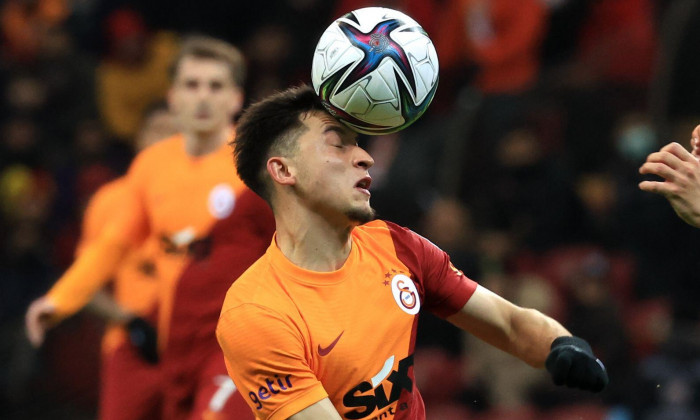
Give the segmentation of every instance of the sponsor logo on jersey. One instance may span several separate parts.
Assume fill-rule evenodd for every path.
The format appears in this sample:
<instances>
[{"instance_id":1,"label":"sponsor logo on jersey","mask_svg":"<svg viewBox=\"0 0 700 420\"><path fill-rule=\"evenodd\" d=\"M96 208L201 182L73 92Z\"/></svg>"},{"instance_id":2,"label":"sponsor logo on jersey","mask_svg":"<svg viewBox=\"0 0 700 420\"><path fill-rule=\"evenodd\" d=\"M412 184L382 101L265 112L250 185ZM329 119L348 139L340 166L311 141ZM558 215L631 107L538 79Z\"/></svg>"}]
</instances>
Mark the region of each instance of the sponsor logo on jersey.
<instances>
[{"instance_id":1,"label":"sponsor logo on jersey","mask_svg":"<svg viewBox=\"0 0 700 420\"><path fill-rule=\"evenodd\" d=\"M256 410L262 409L264 401L275 395L293 388L293 384L291 380L291 375L287 375L283 378L276 374L275 373L274 378L265 378L264 384L259 387L256 392L251 391L248 395L250 399L253 403Z\"/></svg>"},{"instance_id":2,"label":"sponsor logo on jersey","mask_svg":"<svg viewBox=\"0 0 700 420\"><path fill-rule=\"evenodd\" d=\"M325 356L329 354L333 349L336 345L342 336L344 332L343 330L335 339L331 344L326 347L322 347L319 343L318 348L318 352L320 356Z\"/></svg>"},{"instance_id":3,"label":"sponsor logo on jersey","mask_svg":"<svg viewBox=\"0 0 700 420\"><path fill-rule=\"evenodd\" d=\"M390 406L398 401L404 391L413 392L413 381L409 374L409 368L413 366L413 354L399 361L397 370L392 370L396 356L392 355L386 361L378 373L370 379L362 382L349 390L343 397L343 405L348 408L355 408L343 415L348 419L362 419L371 415L377 410L388 410L381 413L377 418L384 418L389 415L393 417L396 413L396 407ZM397 410L405 410L408 405L402 404Z\"/></svg>"},{"instance_id":4,"label":"sponsor logo on jersey","mask_svg":"<svg viewBox=\"0 0 700 420\"><path fill-rule=\"evenodd\" d=\"M208 199L208 208L213 217L220 220L229 216L233 211L235 204L235 195L233 189L227 184L223 183L217 185L210 191Z\"/></svg>"},{"instance_id":5,"label":"sponsor logo on jersey","mask_svg":"<svg viewBox=\"0 0 700 420\"><path fill-rule=\"evenodd\" d=\"M407 276L403 274L398 274L393 277L391 284L392 293L397 304L401 310L411 315L417 314L420 310L420 301L418 291L413 281Z\"/></svg>"}]
</instances>

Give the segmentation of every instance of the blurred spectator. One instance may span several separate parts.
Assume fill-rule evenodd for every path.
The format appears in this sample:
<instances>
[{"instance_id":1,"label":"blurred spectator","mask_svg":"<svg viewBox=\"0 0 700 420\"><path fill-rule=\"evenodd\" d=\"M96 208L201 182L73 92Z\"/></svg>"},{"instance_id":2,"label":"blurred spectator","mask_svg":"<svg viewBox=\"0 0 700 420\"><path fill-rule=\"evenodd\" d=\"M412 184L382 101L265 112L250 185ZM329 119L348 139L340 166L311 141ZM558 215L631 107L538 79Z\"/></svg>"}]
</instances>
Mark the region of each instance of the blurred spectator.
<instances>
[{"instance_id":1,"label":"blurred spectator","mask_svg":"<svg viewBox=\"0 0 700 420\"><path fill-rule=\"evenodd\" d=\"M544 34L546 11L540 0L523 0L515 2L508 0L448 0L443 7L440 24L433 38L440 59L441 81L441 93L436 101L438 107L449 106L462 87L469 85L475 86L483 98L480 105L478 123L475 129L475 140L483 149L476 149L490 158L493 142L501 138L522 117L525 106L525 96L537 84L540 68L540 45Z\"/></svg>"},{"instance_id":2,"label":"blurred spectator","mask_svg":"<svg viewBox=\"0 0 700 420\"><path fill-rule=\"evenodd\" d=\"M539 68L539 46L542 38L546 14L543 6L539 0L526 0L515 2L504 0L449 0L445 6L442 22L434 38L440 59L441 68L449 75L462 72L462 77L468 74L470 67L476 70L476 86L483 92L489 95L521 93L533 87L537 79Z\"/></svg>"},{"instance_id":3,"label":"blurred spectator","mask_svg":"<svg viewBox=\"0 0 700 420\"><path fill-rule=\"evenodd\" d=\"M469 278L479 281L480 277L478 270L478 257L476 253L476 237L469 210L462 203L455 199L445 198L436 198L424 216L422 222L422 227L419 231L446 252L450 255L451 262ZM416 346L433 348L435 352L443 351L446 357L455 357L460 355L462 351L461 333L459 329L451 324L427 312L420 316L418 328Z\"/></svg>"},{"instance_id":4,"label":"blurred spectator","mask_svg":"<svg viewBox=\"0 0 700 420\"><path fill-rule=\"evenodd\" d=\"M669 419L680 420L692 420L700 418L700 401L698 397L700 393L700 331L697 324L675 323L673 332L663 346L661 352L642 361L639 367L639 373L642 380L636 390L636 401L637 405L636 418L644 420Z\"/></svg>"},{"instance_id":5,"label":"blurred spectator","mask_svg":"<svg viewBox=\"0 0 700 420\"><path fill-rule=\"evenodd\" d=\"M130 9L118 9L109 15L106 22L106 34L108 42L108 50L97 69L98 101L102 119L109 133L123 140L130 140L137 132L142 115L147 108L155 102L163 100L169 85L168 70L177 51L178 41L174 34L160 31L152 32L147 28L140 14Z\"/></svg>"},{"instance_id":6,"label":"blurred spectator","mask_svg":"<svg viewBox=\"0 0 700 420\"><path fill-rule=\"evenodd\" d=\"M575 223L573 210L575 201L570 189L570 183L568 170L553 153L549 153L544 147L536 131L524 125L507 133L497 144L497 150L494 164L487 168L482 168L481 177L474 180L470 194L478 212L478 220L485 221L489 225L510 227L518 242L532 249L539 250L554 246L570 239Z\"/></svg>"},{"instance_id":7,"label":"blurred spectator","mask_svg":"<svg viewBox=\"0 0 700 420\"><path fill-rule=\"evenodd\" d=\"M607 403L622 403L628 395L629 390L634 383L630 343L623 324L621 300L614 297L610 286L620 282L613 279L612 263L606 254L594 251L582 257L575 269L566 280L568 307L565 325L574 335L586 337L600 359L605 360L611 377L615 377L602 396Z\"/></svg>"},{"instance_id":8,"label":"blurred spectator","mask_svg":"<svg viewBox=\"0 0 700 420\"><path fill-rule=\"evenodd\" d=\"M522 409L530 404L530 393L533 387L549 383L550 379L546 373L519 362L516 358L502 351L495 351L483 342L470 335L464 334L464 378L471 382L466 385L483 387L486 395L489 407L501 410L515 410ZM558 304L553 289L541 278L534 276L513 277L508 275L491 274L483 277L482 285L518 305L536 309L544 313L551 313L551 309Z\"/></svg>"},{"instance_id":9,"label":"blurred spectator","mask_svg":"<svg viewBox=\"0 0 700 420\"><path fill-rule=\"evenodd\" d=\"M0 26L2 30L3 46L2 51L7 59L23 63L29 62L36 58L43 44L47 39L47 33L58 26L68 17L69 9L67 0L6 0L0 11Z\"/></svg>"}]
</instances>

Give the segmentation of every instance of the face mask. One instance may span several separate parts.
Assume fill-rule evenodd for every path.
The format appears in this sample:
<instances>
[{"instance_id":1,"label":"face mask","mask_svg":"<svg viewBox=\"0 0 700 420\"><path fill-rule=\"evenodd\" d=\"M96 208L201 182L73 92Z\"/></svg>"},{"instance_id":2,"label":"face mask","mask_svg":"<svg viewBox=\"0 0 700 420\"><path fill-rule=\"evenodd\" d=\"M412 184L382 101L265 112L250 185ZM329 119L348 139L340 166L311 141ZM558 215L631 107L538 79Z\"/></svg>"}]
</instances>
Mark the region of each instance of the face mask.
<instances>
[{"instance_id":1,"label":"face mask","mask_svg":"<svg viewBox=\"0 0 700 420\"><path fill-rule=\"evenodd\" d=\"M639 161L645 159L647 155L656 149L656 133L648 125L638 124L625 129L616 140L616 146L619 154L627 160L634 161Z\"/></svg>"}]
</instances>

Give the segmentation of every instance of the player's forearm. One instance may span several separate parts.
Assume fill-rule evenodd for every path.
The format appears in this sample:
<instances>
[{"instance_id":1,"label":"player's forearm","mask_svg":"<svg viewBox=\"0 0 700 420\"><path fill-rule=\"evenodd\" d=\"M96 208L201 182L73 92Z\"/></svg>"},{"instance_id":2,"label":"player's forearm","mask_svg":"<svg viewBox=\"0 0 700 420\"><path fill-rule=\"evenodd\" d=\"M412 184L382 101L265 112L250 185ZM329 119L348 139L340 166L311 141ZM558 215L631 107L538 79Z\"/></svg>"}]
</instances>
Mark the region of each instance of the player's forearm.
<instances>
[{"instance_id":1,"label":"player's forearm","mask_svg":"<svg viewBox=\"0 0 700 420\"><path fill-rule=\"evenodd\" d=\"M96 293L91 301L87 305L86 309L93 313L110 322L124 324L134 317L134 315L123 308L104 290L101 290Z\"/></svg>"},{"instance_id":2,"label":"player's forearm","mask_svg":"<svg viewBox=\"0 0 700 420\"><path fill-rule=\"evenodd\" d=\"M511 332L508 352L512 354L534 367L539 368L543 368L547 357L549 354L551 345L555 338L562 336L569 336L572 334L563 327L560 323L536 310L532 309L519 308L513 312L511 319Z\"/></svg>"},{"instance_id":3,"label":"player's forearm","mask_svg":"<svg viewBox=\"0 0 700 420\"><path fill-rule=\"evenodd\" d=\"M70 316L85 306L93 297L110 279L124 256L127 247L112 238L105 237L97 240L85 249L47 294L47 296L56 308L56 314L61 318Z\"/></svg>"}]
</instances>

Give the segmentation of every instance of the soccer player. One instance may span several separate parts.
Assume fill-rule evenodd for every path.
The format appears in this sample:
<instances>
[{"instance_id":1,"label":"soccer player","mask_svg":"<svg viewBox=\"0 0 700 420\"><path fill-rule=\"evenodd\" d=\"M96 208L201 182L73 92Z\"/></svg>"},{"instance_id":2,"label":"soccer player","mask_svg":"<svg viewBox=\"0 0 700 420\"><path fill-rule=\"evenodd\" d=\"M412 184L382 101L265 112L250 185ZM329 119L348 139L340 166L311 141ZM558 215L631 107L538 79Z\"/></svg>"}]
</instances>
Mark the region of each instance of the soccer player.
<instances>
[{"instance_id":1,"label":"soccer player","mask_svg":"<svg viewBox=\"0 0 700 420\"><path fill-rule=\"evenodd\" d=\"M265 254L234 283L226 295L216 334L226 359L228 371L258 419L363 419L382 418L425 419L425 411L414 377L412 361L419 310L429 310L483 340L522 359L534 367L549 369L555 383L599 392L609 383L606 371L585 340L573 336L556 321L536 311L518 307L473 282L451 264L448 255L426 239L409 230L386 221L375 220L370 198L372 156L357 145L357 135L328 114L311 88L303 87L283 91L251 106L241 118L233 145L237 168L244 182L272 205L277 231Z\"/></svg>"},{"instance_id":2,"label":"soccer player","mask_svg":"<svg viewBox=\"0 0 700 420\"><path fill-rule=\"evenodd\" d=\"M250 418L251 414L228 376L214 333L223 298L229 286L268 247L274 227L274 220L267 204L245 186L237 176L227 144L235 134L232 118L242 107L245 68L241 54L233 47L219 40L199 37L185 41L173 68L173 80L168 95L168 104L181 129L180 134L158 142L137 155L126 176L130 194L123 194L119 207L119 216L110 222L45 296L32 303L27 313L27 328L30 339L38 345L49 327L84 306L120 263L126 250L146 241L156 241L158 245L154 258L158 282L158 331L160 368L164 385L162 418L170 420L189 419Z\"/></svg>"},{"instance_id":3,"label":"soccer player","mask_svg":"<svg viewBox=\"0 0 700 420\"><path fill-rule=\"evenodd\" d=\"M89 304L88 309L107 320L109 324L102 340L102 358L100 374L99 415L100 420L144 420L160 418L162 386L157 361L156 333L153 326L157 319L157 280L155 276L155 268L151 255L157 248L157 241L148 241L136 249L129 250L113 275L113 285L111 294L104 291L98 292ZM102 228L118 215L123 196L130 193L127 177L121 177L102 186L90 200L84 214L81 237L76 256L100 235ZM177 133L174 118L165 106L160 106L149 111L135 140L136 150L142 150L154 143Z\"/></svg>"},{"instance_id":4,"label":"soccer player","mask_svg":"<svg viewBox=\"0 0 700 420\"><path fill-rule=\"evenodd\" d=\"M691 153L678 143L671 143L665 146L658 151L650 154L638 171L642 174L651 174L661 177L664 181L655 181L647 180L640 182L639 189L662 195L667 199L679 217L687 223L695 227L700 227L700 125L694 129L691 138Z\"/></svg>"}]
</instances>

